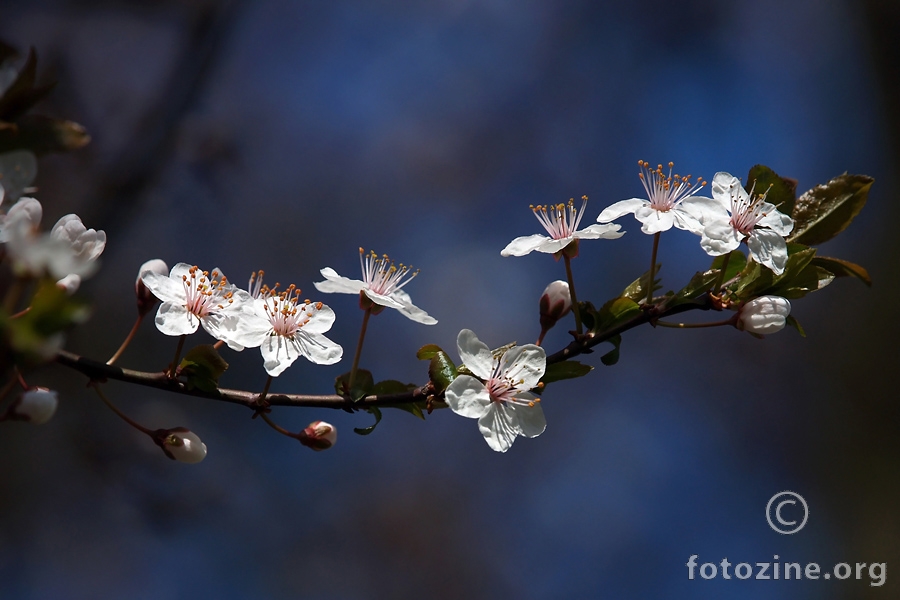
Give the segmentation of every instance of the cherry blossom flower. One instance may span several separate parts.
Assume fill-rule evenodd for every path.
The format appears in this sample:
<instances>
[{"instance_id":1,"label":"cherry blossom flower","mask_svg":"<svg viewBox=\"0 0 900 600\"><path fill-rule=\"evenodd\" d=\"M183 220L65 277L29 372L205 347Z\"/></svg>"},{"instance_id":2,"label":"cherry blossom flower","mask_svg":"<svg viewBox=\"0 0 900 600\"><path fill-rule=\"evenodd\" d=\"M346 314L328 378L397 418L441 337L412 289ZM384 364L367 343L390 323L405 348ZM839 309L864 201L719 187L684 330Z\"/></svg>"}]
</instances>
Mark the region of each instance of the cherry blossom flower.
<instances>
[{"instance_id":1,"label":"cherry blossom flower","mask_svg":"<svg viewBox=\"0 0 900 600\"><path fill-rule=\"evenodd\" d=\"M214 269L211 273L185 263L177 263L168 276L151 270L144 271L141 275L142 282L162 303L158 309L155 321L157 328L166 335L179 336L194 333L200 325L212 336L227 343L230 348L239 351L246 347L254 347L255 335L243 326L247 319L253 317L244 313L244 305L253 300L248 293L229 283L220 270Z\"/></svg>"},{"instance_id":2,"label":"cherry blossom flower","mask_svg":"<svg viewBox=\"0 0 900 600\"><path fill-rule=\"evenodd\" d=\"M437 320L430 316L423 310L412 304L410 296L402 289L419 273L408 266L402 264L398 266L385 255L379 257L373 252L367 253L360 247L359 252L363 281L355 280L340 276L334 269L327 267L319 271L327 280L313 284L319 291L325 293L340 293L359 294L362 300L363 296L379 307L394 308L411 320L428 325L436 324Z\"/></svg>"},{"instance_id":3,"label":"cherry blossom flower","mask_svg":"<svg viewBox=\"0 0 900 600\"><path fill-rule=\"evenodd\" d=\"M145 272L154 272L162 276L166 276L169 271L167 264L162 259L152 259L142 264L135 282L135 292L138 311L140 316L142 317L151 311L159 301L144 284L142 278Z\"/></svg>"},{"instance_id":4,"label":"cherry blossom flower","mask_svg":"<svg viewBox=\"0 0 900 600\"><path fill-rule=\"evenodd\" d=\"M561 251L574 241L581 239L616 239L624 235L619 225L605 225L593 224L582 230L578 230L587 202L587 197L583 195L581 207L576 211L572 198L566 204L529 206L549 235L536 234L516 238L501 251L501 256L523 256L535 251L553 254Z\"/></svg>"},{"instance_id":5,"label":"cherry blossom flower","mask_svg":"<svg viewBox=\"0 0 900 600\"><path fill-rule=\"evenodd\" d=\"M316 451L322 451L330 448L336 443L337 435L337 429L332 425L323 421L314 421L306 428L299 433L297 437L301 444Z\"/></svg>"},{"instance_id":6,"label":"cherry blossom flower","mask_svg":"<svg viewBox=\"0 0 900 600\"><path fill-rule=\"evenodd\" d=\"M458 334L458 351L465 365L475 376L459 375L447 388L444 396L452 411L464 417L478 419L479 429L492 449L499 452L505 452L511 447L517 435L533 438L541 434L546 428L546 421L539 403L540 399L528 391L536 387L546 368L546 353L541 347L529 344L512 348L497 356L470 330L465 329Z\"/></svg>"},{"instance_id":7,"label":"cherry blossom flower","mask_svg":"<svg viewBox=\"0 0 900 600\"><path fill-rule=\"evenodd\" d=\"M26 197L18 200L5 215L0 215L0 243L6 243L15 238L36 235L42 216L42 206L38 200Z\"/></svg>"},{"instance_id":8,"label":"cherry blossom flower","mask_svg":"<svg viewBox=\"0 0 900 600\"><path fill-rule=\"evenodd\" d=\"M690 175L682 177L677 174L671 174L674 163L670 162L668 174L663 171L663 165L659 164L655 170L651 169L648 162L642 160L638 162L641 170L639 176L649 199L633 198L617 202L603 210L596 220L601 223L607 223L632 212L636 219L642 223L642 231L647 234L655 234L676 227L699 235L702 230L700 220L705 213L713 209L712 199L693 195L706 184L702 179L692 183Z\"/></svg>"},{"instance_id":9,"label":"cherry blossom flower","mask_svg":"<svg viewBox=\"0 0 900 600\"><path fill-rule=\"evenodd\" d=\"M27 421L39 425L48 422L54 415L58 406L57 392L43 387L35 387L25 391L22 395L8 410L8 418Z\"/></svg>"},{"instance_id":10,"label":"cherry blossom flower","mask_svg":"<svg viewBox=\"0 0 900 600\"><path fill-rule=\"evenodd\" d=\"M194 432L182 427L165 430L157 430L153 436L155 441L170 459L189 464L195 464L204 460L207 454L207 447Z\"/></svg>"},{"instance_id":11,"label":"cherry blossom flower","mask_svg":"<svg viewBox=\"0 0 900 600\"><path fill-rule=\"evenodd\" d=\"M745 241L754 260L766 266L777 274L781 274L786 266L788 255L785 238L793 228L793 220L766 200L767 191L759 195L754 195L755 183L749 195L738 178L724 172L718 172L712 181L712 193L718 209L706 214L703 225L701 245L708 254L715 256L726 254L732 251Z\"/></svg>"},{"instance_id":12,"label":"cherry blossom flower","mask_svg":"<svg viewBox=\"0 0 900 600\"><path fill-rule=\"evenodd\" d=\"M784 328L787 318L791 311L791 303L783 297L768 295L753 299L742 306L735 326L740 330L759 335L764 335L776 333Z\"/></svg>"},{"instance_id":13,"label":"cherry blossom flower","mask_svg":"<svg viewBox=\"0 0 900 600\"><path fill-rule=\"evenodd\" d=\"M332 309L322 303L300 300L300 290L293 285L281 292L263 285L250 305L254 318L245 321L244 327L248 347L260 346L265 369L270 376L276 377L286 370L300 355L317 364L334 364L342 358L343 348L322 334L330 330L335 320L335 315Z\"/></svg>"}]
</instances>

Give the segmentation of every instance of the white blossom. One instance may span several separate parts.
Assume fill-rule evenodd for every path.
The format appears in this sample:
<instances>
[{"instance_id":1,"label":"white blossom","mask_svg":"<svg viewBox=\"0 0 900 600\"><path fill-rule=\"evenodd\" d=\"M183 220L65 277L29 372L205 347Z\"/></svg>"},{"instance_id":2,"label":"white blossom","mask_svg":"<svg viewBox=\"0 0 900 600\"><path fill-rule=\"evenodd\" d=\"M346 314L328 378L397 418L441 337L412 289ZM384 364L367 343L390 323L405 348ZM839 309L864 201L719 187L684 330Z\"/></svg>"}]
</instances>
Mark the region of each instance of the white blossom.
<instances>
[{"instance_id":1,"label":"white blossom","mask_svg":"<svg viewBox=\"0 0 900 600\"><path fill-rule=\"evenodd\" d=\"M748 302L741 307L736 326L740 330L760 335L766 335L776 333L784 328L792 307L789 301L782 297L769 295L756 298Z\"/></svg>"},{"instance_id":2,"label":"white blossom","mask_svg":"<svg viewBox=\"0 0 900 600\"><path fill-rule=\"evenodd\" d=\"M546 369L546 355L543 348L531 344L513 347L497 357L471 330L465 329L459 333L457 343L460 356L468 369L475 377L463 374L456 377L445 392L445 399L453 412L465 417L478 419L479 429L489 446L495 451L506 452L512 445L518 435L532 438L541 434L546 428L546 421L539 403L540 399L528 391L537 386Z\"/></svg>"},{"instance_id":3,"label":"white blossom","mask_svg":"<svg viewBox=\"0 0 900 600\"><path fill-rule=\"evenodd\" d=\"M523 256L535 251L553 254L562 250L574 241L581 239L616 239L624 235L619 225L607 225L593 224L582 230L578 230L587 202L587 197L583 195L581 207L576 211L573 200L555 205L539 205L530 207L549 236L537 234L515 238L501 252L501 256Z\"/></svg>"}]
</instances>

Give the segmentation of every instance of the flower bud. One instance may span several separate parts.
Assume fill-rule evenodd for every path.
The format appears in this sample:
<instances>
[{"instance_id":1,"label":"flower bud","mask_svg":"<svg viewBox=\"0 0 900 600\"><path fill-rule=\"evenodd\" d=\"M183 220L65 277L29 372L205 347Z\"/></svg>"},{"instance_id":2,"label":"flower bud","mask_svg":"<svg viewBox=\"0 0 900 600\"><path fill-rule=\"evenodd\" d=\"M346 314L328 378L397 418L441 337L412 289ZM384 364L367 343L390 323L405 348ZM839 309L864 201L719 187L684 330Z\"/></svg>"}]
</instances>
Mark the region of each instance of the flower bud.
<instances>
[{"instance_id":1,"label":"flower bud","mask_svg":"<svg viewBox=\"0 0 900 600\"><path fill-rule=\"evenodd\" d=\"M540 322L542 330L548 330L554 326L558 320L564 316L571 310L572 304L570 291L568 282L558 280L549 284L545 289L540 299Z\"/></svg>"},{"instance_id":2,"label":"flower bud","mask_svg":"<svg viewBox=\"0 0 900 600\"><path fill-rule=\"evenodd\" d=\"M10 418L17 420L25 420L37 425L44 424L52 418L56 411L58 404L57 392L41 387L35 387L23 393L21 397L9 409Z\"/></svg>"},{"instance_id":3,"label":"flower bud","mask_svg":"<svg viewBox=\"0 0 900 600\"><path fill-rule=\"evenodd\" d=\"M207 447L196 434L187 429L179 427L167 430L159 430L155 432L154 439L168 457L174 460L190 464L200 463L207 456Z\"/></svg>"},{"instance_id":4,"label":"flower bud","mask_svg":"<svg viewBox=\"0 0 900 600\"><path fill-rule=\"evenodd\" d=\"M784 328L788 316L791 310L790 302L786 298L775 296L762 296L744 304L741 308L735 326L740 330L759 335L773 334Z\"/></svg>"},{"instance_id":5,"label":"flower bud","mask_svg":"<svg viewBox=\"0 0 900 600\"><path fill-rule=\"evenodd\" d=\"M70 274L57 281L57 286L64 290L67 295L72 295L80 288L81 278L78 274Z\"/></svg>"},{"instance_id":6,"label":"flower bud","mask_svg":"<svg viewBox=\"0 0 900 600\"><path fill-rule=\"evenodd\" d=\"M328 423L323 421L313 421L307 428L300 432L297 439L305 446L317 451L325 450L331 447L336 443L337 431L335 427Z\"/></svg>"},{"instance_id":7,"label":"flower bud","mask_svg":"<svg viewBox=\"0 0 900 600\"><path fill-rule=\"evenodd\" d=\"M163 276L169 275L169 270L165 262L160 259L154 259L144 263L140 268L135 284L135 290L137 301L137 306L140 316L144 316L154 308L158 300L145 285L142 280L142 276L148 272L154 272Z\"/></svg>"}]
</instances>

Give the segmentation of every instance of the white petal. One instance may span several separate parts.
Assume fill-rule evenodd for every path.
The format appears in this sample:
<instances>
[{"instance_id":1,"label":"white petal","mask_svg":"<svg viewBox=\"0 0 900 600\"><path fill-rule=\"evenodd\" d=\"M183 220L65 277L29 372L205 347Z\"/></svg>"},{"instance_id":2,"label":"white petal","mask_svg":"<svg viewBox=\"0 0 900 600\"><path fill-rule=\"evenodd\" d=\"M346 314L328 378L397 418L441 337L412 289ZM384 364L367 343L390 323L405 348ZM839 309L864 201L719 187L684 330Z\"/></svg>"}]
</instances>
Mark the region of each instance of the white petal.
<instances>
[{"instance_id":1,"label":"white petal","mask_svg":"<svg viewBox=\"0 0 900 600\"><path fill-rule=\"evenodd\" d=\"M457 343L459 354L463 362L470 371L478 377L485 380L490 379L493 369L494 361L490 349L482 342L478 339L474 332L468 329L462 329L458 335Z\"/></svg>"},{"instance_id":2,"label":"white petal","mask_svg":"<svg viewBox=\"0 0 900 600\"><path fill-rule=\"evenodd\" d=\"M42 215L42 207L39 201L33 198L22 198L10 208L6 215L0 215L0 243L5 243L9 241L15 232L29 234L38 228Z\"/></svg>"},{"instance_id":3,"label":"white petal","mask_svg":"<svg viewBox=\"0 0 900 600\"><path fill-rule=\"evenodd\" d=\"M653 234L671 229L675 222L675 218L670 211L663 212L652 208L649 204L639 208L635 212L635 218L642 223L642 232L649 234Z\"/></svg>"},{"instance_id":4,"label":"white petal","mask_svg":"<svg viewBox=\"0 0 900 600\"><path fill-rule=\"evenodd\" d=\"M737 248L740 244L742 237L734 228L728 220L720 219L708 221L705 225L702 231L701 246L705 252L711 256L719 256L727 253Z\"/></svg>"},{"instance_id":5,"label":"white petal","mask_svg":"<svg viewBox=\"0 0 900 600\"><path fill-rule=\"evenodd\" d=\"M172 267L170 274L170 278L176 281L181 282L184 276L190 278L190 272L193 266L187 263L180 262Z\"/></svg>"},{"instance_id":6,"label":"white petal","mask_svg":"<svg viewBox=\"0 0 900 600\"><path fill-rule=\"evenodd\" d=\"M459 375L448 387L445 392L445 400L453 412L467 418L480 418L488 408L491 403L488 393L483 383L469 375Z\"/></svg>"},{"instance_id":7,"label":"white petal","mask_svg":"<svg viewBox=\"0 0 900 600\"><path fill-rule=\"evenodd\" d=\"M170 302L183 304L187 301L183 283L180 277L176 278L173 276L162 275L153 271L145 271L141 276L141 280L150 292L160 300L164 302Z\"/></svg>"},{"instance_id":8,"label":"white petal","mask_svg":"<svg viewBox=\"0 0 900 600\"><path fill-rule=\"evenodd\" d=\"M793 229L794 223L791 217L782 213L773 205L769 203L763 203L762 210L767 214L759 221L758 226L768 228L777 233L783 237L787 236Z\"/></svg>"},{"instance_id":9,"label":"white petal","mask_svg":"<svg viewBox=\"0 0 900 600\"><path fill-rule=\"evenodd\" d=\"M194 333L197 329L199 325L199 319L195 316L187 311L184 305L173 302L167 301L161 304L159 308L155 319L155 323L158 329L166 335L175 336L185 335Z\"/></svg>"},{"instance_id":10,"label":"white petal","mask_svg":"<svg viewBox=\"0 0 900 600\"><path fill-rule=\"evenodd\" d=\"M80 276L74 274L70 274L57 281L57 286L65 290L68 295L73 295L77 291L80 286L81 280Z\"/></svg>"},{"instance_id":11,"label":"white petal","mask_svg":"<svg viewBox=\"0 0 900 600\"><path fill-rule=\"evenodd\" d=\"M639 208L644 205L650 205L647 200L637 198L633 198L617 202L603 210L597 218L598 223L607 223L627 214L634 213Z\"/></svg>"},{"instance_id":12,"label":"white petal","mask_svg":"<svg viewBox=\"0 0 900 600\"><path fill-rule=\"evenodd\" d=\"M329 266L320 270L321 275L325 277L326 281L313 283L318 291L325 293L348 293L357 294L366 287L364 282L347 278L340 275Z\"/></svg>"},{"instance_id":13,"label":"white petal","mask_svg":"<svg viewBox=\"0 0 900 600\"><path fill-rule=\"evenodd\" d=\"M299 352L292 348L284 337L277 335L270 335L264 340L260 346L261 354L264 360L264 367L266 371L270 376L277 377L289 367L299 356Z\"/></svg>"},{"instance_id":14,"label":"white petal","mask_svg":"<svg viewBox=\"0 0 900 600\"><path fill-rule=\"evenodd\" d=\"M399 310L403 315L412 320L423 324L430 325L436 324L438 321L432 317L425 311L412 304L409 294L402 290L396 290L391 294L391 298L399 302L403 305Z\"/></svg>"},{"instance_id":15,"label":"white petal","mask_svg":"<svg viewBox=\"0 0 900 600\"><path fill-rule=\"evenodd\" d=\"M546 420L540 403L535 403L534 406L530 406L511 404L510 408L515 411L517 417L521 435L530 438L538 437L546 428ZM527 393L521 393L517 395L517 398L533 400L534 396Z\"/></svg>"},{"instance_id":16,"label":"white petal","mask_svg":"<svg viewBox=\"0 0 900 600\"><path fill-rule=\"evenodd\" d=\"M501 256L507 257L510 256L524 256L536 250L540 250L545 243L553 240L545 235L537 234L532 234L534 235L518 237L509 243L501 252Z\"/></svg>"},{"instance_id":17,"label":"white petal","mask_svg":"<svg viewBox=\"0 0 900 600\"><path fill-rule=\"evenodd\" d=\"M324 303L320 309L307 309L309 312L309 320L303 326L303 332L320 334L329 331L335 322L336 316L333 310Z\"/></svg>"},{"instance_id":18,"label":"white petal","mask_svg":"<svg viewBox=\"0 0 900 600\"><path fill-rule=\"evenodd\" d=\"M242 327L240 321L246 315L241 315L239 311L217 311L209 314L201 319L201 324L208 333L218 340L224 341L232 350L241 351L257 341L258 337L255 332Z\"/></svg>"},{"instance_id":19,"label":"white petal","mask_svg":"<svg viewBox=\"0 0 900 600\"><path fill-rule=\"evenodd\" d=\"M574 232L573 237L580 239L617 239L623 236L625 232L620 231L621 226L617 224L592 224L584 229Z\"/></svg>"},{"instance_id":20,"label":"white petal","mask_svg":"<svg viewBox=\"0 0 900 600\"><path fill-rule=\"evenodd\" d=\"M520 429L516 413L504 403L492 403L478 422L479 428L489 446L497 452L506 452L512 445Z\"/></svg>"},{"instance_id":21,"label":"white petal","mask_svg":"<svg viewBox=\"0 0 900 600\"><path fill-rule=\"evenodd\" d=\"M736 191L739 198L746 199L749 197L738 178L726 172L717 172L712 181L711 187L713 198L720 202L730 211L733 191Z\"/></svg>"},{"instance_id":22,"label":"white petal","mask_svg":"<svg viewBox=\"0 0 900 600\"><path fill-rule=\"evenodd\" d=\"M363 288L363 291L367 297L375 303L379 305L399 310L404 308L404 304L391 297L376 293L367 288Z\"/></svg>"},{"instance_id":23,"label":"white petal","mask_svg":"<svg viewBox=\"0 0 900 600\"><path fill-rule=\"evenodd\" d=\"M755 229L750 233L747 243L751 254L756 261L768 267L776 274L781 274L784 270L788 257L787 249L785 240L777 233L773 231L765 229Z\"/></svg>"},{"instance_id":24,"label":"white petal","mask_svg":"<svg viewBox=\"0 0 900 600\"><path fill-rule=\"evenodd\" d=\"M692 196L683 200L678 206L679 209L689 214L698 221L703 224L710 220L730 219L730 213L722 203L714 199L705 197Z\"/></svg>"},{"instance_id":25,"label":"white petal","mask_svg":"<svg viewBox=\"0 0 900 600\"><path fill-rule=\"evenodd\" d=\"M517 389L524 391L534 388L544 374L546 367L546 354L544 348L531 344L517 346L507 351L503 356L502 361L501 372L515 383Z\"/></svg>"},{"instance_id":26,"label":"white petal","mask_svg":"<svg viewBox=\"0 0 900 600\"><path fill-rule=\"evenodd\" d=\"M316 364L329 365L334 364L340 361L343 355L343 350L341 346L322 334L305 332L304 329L296 333L292 342L295 348L305 357L310 361Z\"/></svg>"}]
</instances>

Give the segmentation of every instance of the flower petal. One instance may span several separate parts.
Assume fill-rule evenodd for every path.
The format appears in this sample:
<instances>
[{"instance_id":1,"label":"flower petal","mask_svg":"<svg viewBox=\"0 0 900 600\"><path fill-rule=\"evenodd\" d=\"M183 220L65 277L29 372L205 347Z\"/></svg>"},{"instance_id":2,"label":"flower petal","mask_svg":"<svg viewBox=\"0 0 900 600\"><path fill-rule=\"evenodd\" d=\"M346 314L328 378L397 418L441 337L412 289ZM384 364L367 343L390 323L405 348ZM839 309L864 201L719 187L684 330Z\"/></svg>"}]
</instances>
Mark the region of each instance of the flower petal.
<instances>
[{"instance_id":1,"label":"flower petal","mask_svg":"<svg viewBox=\"0 0 900 600\"><path fill-rule=\"evenodd\" d=\"M382 306L393 308L399 310L403 308L404 304L395 299L390 296L379 294L367 288L363 288L363 291L367 297L375 303Z\"/></svg>"},{"instance_id":2,"label":"flower petal","mask_svg":"<svg viewBox=\"0 0 900 600\"><path fill-rule=\"evenodd\" d=\"M483 416L491 403L488 393L483 383L473 377L466 375L459 375L448 387L445 392L445 400L453 412L466 418L479 418Z\"/></svg>"},{"instance_id":3,"label":"flower petal","mask_svg":"<svg viewBox=\"0 0 900 600\"><path fill-rule=\"evenodd\" d=\"M782 213L772 204L766 202L761 205L761 209L765 216L756 224L760 227L765 227L770 229L783 237L789 235L793 228L794 223L791 217Z\"/></svg>"},{"instance_id":4,"label":"flower petal","mask_svg":"<svg viewBox=\"0 0 900 600\"><path fill-rule=\"evenodd\" d=\"M510 256L524 256L536 250L547 251L540 248L546 243L553 240L545 235L537 234L532 234L534 235L518 237L509 243L501 252L501 256L507 257Z\"/></svg>"},{"instance_id":5,"label":"flower petal","mask_svg":"<svg viewBox=\"0 0 900 600\"><path fill-rule=\"evenodd\" d=\"M648 203L646 206L639 207L635 212L635 218L642 223L642 231L647 234L654 234L671 229L675 222L675 219L671 211L662 212L652 208Z\"/></svg>"},{"instance_id":6,"label":"flower petal","mask_svg":"<svg viewBox=\"0 0 900 600\"><path fill-rule=\"evenodd\" d=\"M701 239L701 246L705 252L711 256L719 256L727 253L737 248L740 244L742 236L734 228L728 220L722 219L708 221L703 227Z\"/></svg>"},{"instance_id":7,"label":"flower petal","mask_svg":"<svg viewBox=\"0 0 900 600\"><path fill-rule=\"evenodd\" d=\"M432 317L425 311L412 304L409 294L402 290L396 290L391 294L391 298L401 303L403 307L397 310L402 314L412 320L423 324L430 325L436 324L438 321Z\"/></svg>"},{"instance_id":8,"label":"flower petal","mask_svg":"<svg viewBox=\"0 0 900 600\"><path fill-rule=\"evenodd\" d=\"M637 198L633 198L614 203L602 211L597 218L598 223L607 223L627 214L633 213L643 205L650 205L647 200Z\"/></svg>"},{"instance_id":9,"label":"flower petal","mask_svg":"<svg viewBox=\"0 0 900 600\"><path fill-rule=\"evenodd\" d=\"M297 350L291 347L290 341L279 335L270 335L264 340L260 346L261 354L264 361L264 367L267 373L273 377L277 377L293 364L300 354Z\"/></svg>"},{"instance_id":10,"label":"flower petal","mask_svg":"<svg viewBox=\"0 0 900 600\"><path fill-rule=\"evenodd\" d=\"M329 365L334 364L340 361L343 355L343 348L338 344L321 334L317 333L306 332L305 329L294 334L293 345L299 352L311 362L316 364Z\"/></svg>"},{"instance_id":11,"label":"flower petal","mask_svg":"<svg viewBox=\"0 0 900 600\"><path fill-rule=\"evenodd\" d=\"M458 335L457 343L459 355L467 368L475 375L480 378L485 380L490 379L493 371L494 359L488 346L479 340L473 331L466 329L462 329Z\"/></svg>"},{"instance_id":12,"label":"flower petal","mask_svg":"<svg viewBox=\"0 0 900 600\"><path fill-rule=\"evenodd\" d=\"M625 232L620 231L621 226L617 224L593 224L581 230L574 232L573 237L579 239L617 239L623 236Z\"/></svg>"},{"instance_id":13,"label":"flower petal","mask_svg":"<svg viewBox=\"0 0 900 600\"><path fill-rule=\"evenodd\" d=\"M497 452L506 452L512 445L520 429L518 422L517 414L505 403L492 403L478 422L479 428L489 446Z\"/></svg>"},{"instance_id":14,"label":"flower petal","mask_svg":"<svg viewBox=\"0 0 900 600\"><path fill-rule=\"evenodd\" d=\"M309 313L309 320L303 326L303 332L318 334L324 333L330 330L334 323L336 318L334 311L328 306L323 304L320 309L312 309Z\"/></svg>"},{"instance_id":15,"label":"flower petal","mask_svg":"<svg viewBox=\"0 0 900 600\"><path fill-rule=\"evenodd\" d=\"M779 275L783 272L787 262L788 256L786 243L782 236L775 232L767 229L754 229L749 236L747 242L751 254L755 260L771 269L775 274Z\"/></svg>"},{"instance_id":16,"label":"flower petal","mask_svg":"<svg viewBox=\"0 0 900 600\"><path fill-rule=\"evenodd\" d=\"M166 335L175 336L186 335L194 333L199 326L199 320L192 313L188 312L184 305L175 302L165 301L160 305L155 319L155 323L160 332Z\"/></svg>"},{"instance_id":17,"label":"flower petal","mask_svg":"<svg viewBox=\"0 0 900 600\"><path fill-rule=\"evenodd\" d=\"M742 200L748 200L749 196L738 178L726 172L717 172L712 181L711 187L713 198L722 204L726 209L731 210L732 202L732 193L736 191L737 199Z\"/></svg>"},{"instance_id":18,"label":"flower petal","mask_svg":"<svg viewBox=\"0 0 900 600\"><path fill-rule=\"evenodd\" d=\"M501 373L514 382L517 389L524 391L534 388L544 374L546 367L546 354L544 348L531 344L513 347L504 354L502 360Z\"/></svg>"},{"instance_id":19,"label":"flower petal","mask_svg":"<svg viewBox=\"0 0 900 600\"><path fill-rule=\"evenodd\" d=\"M314 284L317 290L324 293L348 293L357 294L366 286L363 281L351 279L341 276L329 266L320 270L321 275L325 277L327 281L321 282L315 282Z\"/></svg>"},{"instance_id":20,"label":"flower petal","mask_svg":"<svg viewBox=\"0 0 900 600\"><path fill-rule=\"evenodd\" d=\"M535 403L534 406L528 406L515 404L509 405L515 412L517 417L521 435L530 438L538 437L546 428L546 420L540 403ZM521 393L516 396L522 399L533 400L534 395L526 393Z\"/></svg>"}]
</instances>

